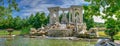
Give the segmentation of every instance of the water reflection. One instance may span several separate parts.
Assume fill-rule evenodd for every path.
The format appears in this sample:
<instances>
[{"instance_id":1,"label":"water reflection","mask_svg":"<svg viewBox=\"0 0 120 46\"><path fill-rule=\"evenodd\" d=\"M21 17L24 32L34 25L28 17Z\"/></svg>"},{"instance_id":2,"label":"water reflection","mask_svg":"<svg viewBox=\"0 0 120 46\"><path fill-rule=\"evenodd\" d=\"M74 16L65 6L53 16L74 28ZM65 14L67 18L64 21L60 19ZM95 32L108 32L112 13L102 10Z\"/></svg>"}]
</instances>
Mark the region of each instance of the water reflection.
<instances>
[{"instance_id":1,"label":"water reflection","mask_svg":"<svg viewBox=\"0 0 120 46\"><path fill-rule=\"evenodd\" d=\"M0 38L0 46L5 46L5 41L7 40L4 38Z\"/></svg>"},{"instance_id":2,"label":"water reflection","mask_svg":"<svg viewBox=\"0 0 120 46\"><path fill-rule=\"evenodd\" d=\"M21 36L17 37L11 38L0 38L0 46L80 46L80 45L84 46L88 46L89 42L90 41L78 41L66 40L62 40L48 39L34 38L25 38ZM93 42L92 45L94 46L95 42Z\"/></svg>"}]
</instances>

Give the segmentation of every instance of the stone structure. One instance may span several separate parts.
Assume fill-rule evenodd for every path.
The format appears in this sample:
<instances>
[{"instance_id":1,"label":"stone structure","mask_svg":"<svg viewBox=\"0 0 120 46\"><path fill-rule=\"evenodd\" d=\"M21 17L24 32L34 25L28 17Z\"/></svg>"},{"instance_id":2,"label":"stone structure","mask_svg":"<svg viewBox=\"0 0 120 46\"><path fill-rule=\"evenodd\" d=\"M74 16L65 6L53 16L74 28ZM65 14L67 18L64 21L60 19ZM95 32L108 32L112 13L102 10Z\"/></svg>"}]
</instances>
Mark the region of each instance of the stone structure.
<instances>
[{"instance_id":1,"label":"stone structure","mask_svg":"<svg viewBox=\"0 0 120 46\"><path fill-rule=\"evenodd\" d=\"M50 24L56 24L54 23L59 22L59 15L58 10L59 12L59 7L51 7L53 8L48 8L48 9L50 12Z\"/></svg>"},{"instance_id":2,"label":"stone structure","mask_svg":"<svg viewBox=\"0 0 120 46\"><path fill-rule=\"evenodd\" d=\"M56 22L61 23L66 23L64 24L69 23L75 23L73 24L80 23L78 24L83 23L83 17L82 10L82 6L78 6L74 5L69 8L64 8L56 7L52 7L48 8L48 9L50 13L50 24L55 24ZM63 17L61 22L59 22L59 11L62 11L63 13ZM65 11L68 11L69 13L69 18L67 18L66 13L65 15ZM66 19L70 19L68 20Z\"/></svg>"},{"instance_id":3,"label":"stone structure","mask_svg":"<svg viewBox=\"0 0 120 46\"><path fill-rule=\"evenodd\" d=\"M46 32L43 26L42 28L34 29L36 28L31 28L30 31L30 36L36 36L34 35L41 36L45 36L47 32L47 30Z\"/></svg>"},{"instance_id":4,"label":"stone structure","mask_svg":"<svg viewBox=\"0 0 120 46\"><path fill-rule=\"evenodd\" d=\"M64 32L70 32L68 34L63 33L62 36L64 34L64 36L68 36L72 34L71 32L86 32L86 26L83 22L83 17L82 10L83 12L82 7L83 6L72 5L74 6L72 6L68 8L52 7L48 8L48 9L50 13L50 17L49 21L50 25L49 23L50 27L49 25L50 28L48 32L48 34L52 34L51 35L54 33L51 33L51 29L55 34L55 32L59 32L60 33L61 32L62 34L62 30ZM62 17L61 21L59 20L60 14L59 12L62 11ZM69 14L69 18L66 13L65 14L66 10Z\"/></svg>"},{"instance_id":5,"label":"stone structure","mask_svg":"<svg viewBox=\"0 0 120 46\"><path fill-rule=\"evenodd\" d=\"M92 36L99 37L98 33L98 29L96 28L91 28L91 30L90 28L88 33Z\"/></svg>"}]
</instances>

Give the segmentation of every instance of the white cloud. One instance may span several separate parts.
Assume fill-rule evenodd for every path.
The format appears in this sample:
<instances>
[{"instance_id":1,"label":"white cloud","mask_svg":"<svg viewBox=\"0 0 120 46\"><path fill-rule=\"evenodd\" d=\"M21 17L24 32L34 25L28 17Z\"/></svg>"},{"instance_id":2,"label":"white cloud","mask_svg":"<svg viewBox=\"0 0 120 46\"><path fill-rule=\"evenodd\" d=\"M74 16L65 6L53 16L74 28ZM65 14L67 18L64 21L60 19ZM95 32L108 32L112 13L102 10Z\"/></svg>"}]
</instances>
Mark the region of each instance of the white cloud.
<instances>
[{"instance_id":1,"label":"white cloud","mask_svg":"<svg viewBox=\"0 0 120 46\"><path fill-rule=\"evenodd\" d=\"M94 20L94 22L98 22L103 23L106 21L99 16L93 16Z\"/></svg>"}]
</instances>

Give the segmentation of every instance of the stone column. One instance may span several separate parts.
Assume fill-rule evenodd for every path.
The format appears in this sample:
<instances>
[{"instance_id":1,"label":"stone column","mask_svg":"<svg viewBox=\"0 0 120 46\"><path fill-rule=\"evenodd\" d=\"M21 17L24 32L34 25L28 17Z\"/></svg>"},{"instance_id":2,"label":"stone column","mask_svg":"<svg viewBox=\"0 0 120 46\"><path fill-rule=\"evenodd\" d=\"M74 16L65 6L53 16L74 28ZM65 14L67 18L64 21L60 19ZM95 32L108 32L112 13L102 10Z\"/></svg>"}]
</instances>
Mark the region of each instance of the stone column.
<instances>
[{"instance_id":1,"label":"stone column","mask_svg":"<svg viewBox=\"0 0 120 46\"><path fill-rule=\"evenodd\" d=\"M79 8L79 13L80 23L83 23L83 16L82 11L82 7Z\"/></svg>"},{"instance_id":2,"label":"stone column","mask_svg":"<svg viewBox=\"0 0 120 46\"><path fill-rule=\"evenodd\" d=\"M63 14L62 21L66 23L68 23L67 16L67 14L65 14L65 10L63 10Z\"/></svg>"},{"instance_id":3,"label":"stone column","mask_svg":"<svg viewBox=\"0 0 120 46\"><path fill-rule=\"evenodd\" d=\"M76 11L72 10L72 23L76 24L75 23L75 12Z\"/></svg>"},{"instance_id":4,"label":"stone column","mask_svg":"<svg viewBox=\"0 0 120 46\"><path fill-rule=\"evenodd\" d=\"M51 25L52 23L52 13L50 13L50 18L49 21Z\"/></svg>"},{"instance_id":5,"label":"stone column","mask_svg":"<svg viewBox=\"0 0 120 46\"><path fill-rule=\"evenodd\" d=\"M53 19L52 21L53 16L53 12L50 10L49 9L50 13L50 14L49 18L50 16L49 23L52 24Z\"/></svg>"},{"instance_id":6,"label":"stone column","mask_svg":"<svg viewBox=\"0 0 120 46\"><path fill-rule=\"evenodd\" d=\"M60 23L59 22L59 15L58 11L55 11L56 18L56 22Z\"/></svg>"}]
</instances>

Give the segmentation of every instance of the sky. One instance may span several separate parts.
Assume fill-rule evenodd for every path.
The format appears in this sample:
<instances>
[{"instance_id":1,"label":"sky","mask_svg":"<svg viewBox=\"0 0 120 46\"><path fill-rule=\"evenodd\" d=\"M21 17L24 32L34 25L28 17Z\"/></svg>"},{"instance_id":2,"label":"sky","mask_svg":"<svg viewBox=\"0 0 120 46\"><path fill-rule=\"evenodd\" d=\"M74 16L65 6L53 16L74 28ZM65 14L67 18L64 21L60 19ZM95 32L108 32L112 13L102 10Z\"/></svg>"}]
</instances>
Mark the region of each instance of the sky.
<instances>
[{"instance_id":1,"label":"sky","mask_svg":"<svg viewBox=\"0 0 120 46\"><path fill-rule=\"evenodd\" d=\"M78 5L82 6L83 5L87 5L91 3L87 2L83 1L85 0L17 0L18 6L20 10L19 12L14 11L13 13L13 17L19 16L23 18L25 17L29 17L31 14L35 14L37 12L46 12L44 13L49 14L49 12L47 8L50 7L54 7L58 6L62 8L67 8L71 6L72 5ZM95 17L93 17L95 22L103 22L103 20L99 17L93 16Z\"/></svg>"}]
</instances>

